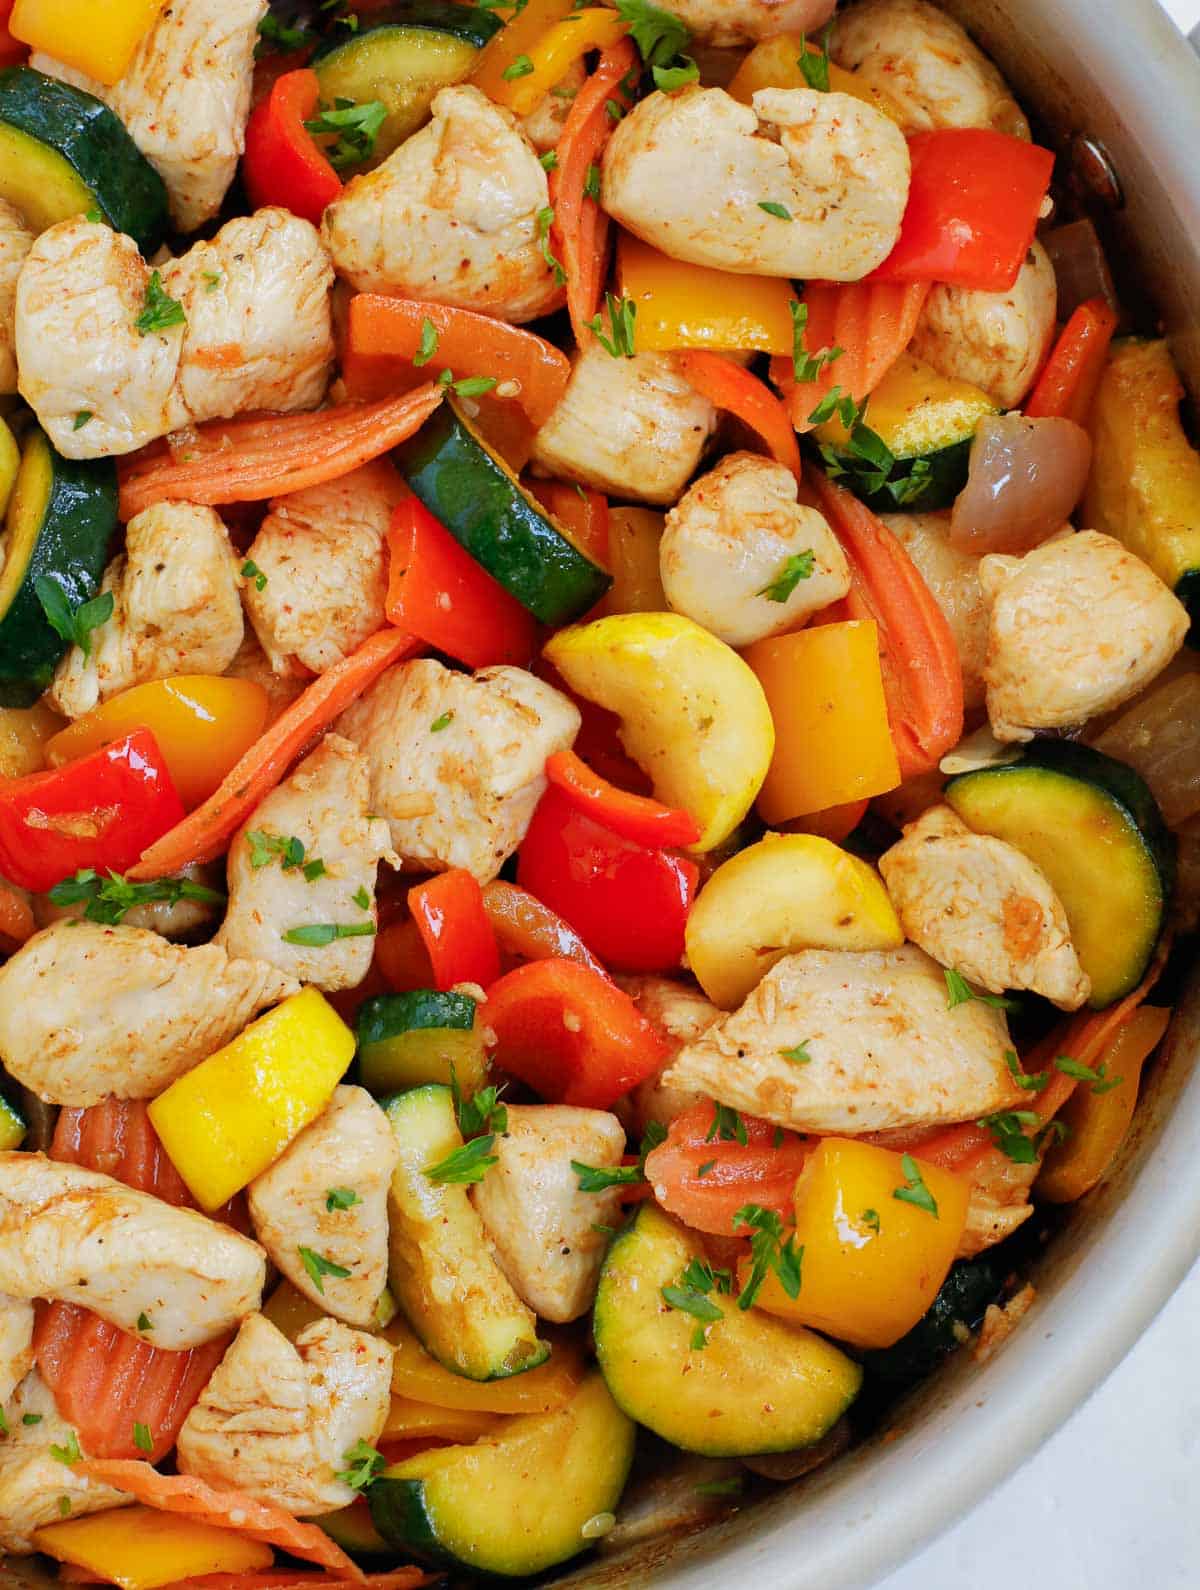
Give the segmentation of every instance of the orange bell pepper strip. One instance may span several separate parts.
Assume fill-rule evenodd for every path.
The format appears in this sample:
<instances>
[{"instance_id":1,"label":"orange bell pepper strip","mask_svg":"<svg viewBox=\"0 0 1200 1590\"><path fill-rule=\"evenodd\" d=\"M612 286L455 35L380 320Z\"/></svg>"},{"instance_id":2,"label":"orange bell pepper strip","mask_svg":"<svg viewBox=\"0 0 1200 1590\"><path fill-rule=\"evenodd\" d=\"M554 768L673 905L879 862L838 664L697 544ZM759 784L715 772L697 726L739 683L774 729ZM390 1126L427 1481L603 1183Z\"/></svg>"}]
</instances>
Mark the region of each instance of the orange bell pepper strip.
<instances>
[{"instance_id":1,"label":"orange bell pepper strip","mask_svg":"<svg viewBox=\"0 0 1200 1590\"><path fill-rule=\"evenodd\" d=\"M771 456L799 478L801 469L799 450L796 435L786 409L765 384L747 370L718 354L703 350L685 350L677 356L681 372L689 384L718 408L732 414L764 441Z\"/></svg>"},{"instance_id":2,"label":"orange bell pepper strip","mask_svg":"<svg viewBox=\"0 0 1200 1590\"><path fill-rule=\"evenodd\" d=\"M525 5L517 5L502 29L494 35L482 51L471 75L471 82L496 103L507 104L511 86L530 74L521 70L527 60L532 67L531 53L548 32L572 12L575 0L528 0Z\"/></svg>"},{"instance_id":3,"label":"orange bell pepper strip","mask_svg":"<svg viewBox=\"0 0 1200 1590\"><path fill-rule=\"evenodd\" d=\"M437 370L449 367L456 377L492 377L502 391L511 384L518 386L517 399L536 427L543 425L562 398L571 375L571 363L563 353L541 337L488 316L445 305L360 293L350 300L345 349L349 355L371 359L374 371L384 358L421 378L423 373L413 369L413 359L420 356L427 321L436 338L436 350L421 362Z\"/></svg>"},{"instance_id":4,"label":"orange bell pepper strip","mask_svg":"<svg viewBox=\"0 0 1200 1590\"><path fill-rule=\"evenodd\" d=\"M516 885L497 879L483 886L483 905L500 947L506 955L524 960L559 959L569 960L607 979L606 971L574 929L533 895ZM413 986L429 986L427 981Z\"/></svg>"},{"instance_id":5,"label":"orange bell pepper strip","mask_svg":"<svg viewBox=\"0 0 1200 1590\"><path fill-rule=\"evenodd\" d=\"M480 885L472 874L460 868L447 871L412 889L408 897L410 913L428 953L437 989L446 990L462 983L491 984L499 975L499 956L494 931L484 910Z\"/></svg>"},{"instance_id":6,"label":"orange bell pepper strip","mask_svg":"<svg viewBox=\"0 0 1200 1590\"><path fill-rule=\"evenodd\" d=\"M242 175L252 209L278 205L319 226L326 207L340 196L343 186L340 177L304 123L316 115L320 94L316 72L304 68L280 74L262 101L254 108L246 128Z\"/></svg>"},{"instance_id":7,"label":"orange bell pepper strip","mask_svg":"<svg viewBox=\"0 0 1200 1590\"><path fill-rule=\"evenodd\" d=\"M713 1104L706 1102L693 1107L672 1119L666 1140L646 1155L645 1177L660 1204L692 1228L716 1235L734 1236L733 1216L744 1204L755 1203L775 1210L789 1225L794 1217L794 1188L815 1142L746 1114L721 1124Z\"/></svg>"},{"instance_id":8,"label":"orange bell pepper strip","mask_svg":"<svg viewBox=\"0 0 1200 1590\"><path fill-rule=\"evenodd\" d=\"M700 827L689 813L669 807L651 798L630 793L617 787L587 766L574 751L555 752L548 758L545 771L549 783L557 787L577 809L620 836L649 847L676 848L695 844L700 837Z\"/></svg>"},{"instance_id":9,"label":"orange bell pepper strip","mask_svg":"<svg viewBox=\"0 0 1200 1590\"><path fill-rule=\"evenodd\" d=\"M202 424L177 459L165 443L157 443L138 454L120 473L119 510L124 521L156 503L181 500L210 505L262 500L335 480L385 453L414 433L443 399L444 388L431 383L409 393L368 404L346 404L317 412L246 417Z\"/></svg>"},{"instance_id":10,"label":"orange bell pepper strip","mask_svg":"<svg viewBox=\"0 0 1200 1590\"><path fill-rule=\"evenodd\" d=\"M355 651L314 680L237 763L211 797L142 853L138 862L126 875L135 882L174 874L189 864L213 860L224 852L237 829L277 783L307 744L325 730L356 697L368 688L387 667L420 649L420 642L396 628L387 628L368 638Z\"/></svg>"},{"instance_id":11,"label":"orange bell pepper strip","mask_svg":"<svg viewBox=\"0 0 1200 1590\"><path fill-rule=\"evenodd\" d=\"M165 0L113 0L99 8L88 0L17 0L3 8L11 38L46 54L109 87L123 76L141 43L157 21ZM14 64L11 59L4 59L2 65Z\"/></svg>"},{"instance_id":12,"label":"orange bell pepper strip","mask_svg":"<svg viewBox=\"0 0 1200 1590\"><path fill-rule=\"evenodd\" d=\"M386 612L391 623L472 668L501 664L526 666L537 648L534 617L472 558L419 501L412 497L396 505L388 535L389 567Z\"/></svg>"},{"instance_id":13,"label":"orange bell pepper strip","mask_svg":"<svg viewBox=\"0 0 1200 1590\"><path fill-rule=\"evenodd\" d=\"M551 514L573 542L591 560L607 570L609 559L609 509L607 497L598 491L559 481L550 481L533 478L523 484Z\"/></svg>"},{"instance_id":14,"label":"orange bell pepper strip","mask_svg":"<svg viewBox=\"0 0 1200 1590\"><path fill-rule=\"evenodd\" d=\"M1039 376L1023 410L1028 418L1066 417L1082 426L1086 426L1118 322L1118 314L1104 298L1094 298L1079 305L1069 319Z\"/></svg>"},{"instance_id":15,"label":"orange bell pepper strip","mask_svg":"<svg viewBox=\"0 0 1200 1590\"><path fill-rule=\"evenodd\" d=\"M550 195L554 213L551 234L552 248L567 276L567 304L573 333L579 348L588 348L593 334L586 324L598 315L606 272L609 219L596 200L588 195L590 171L597 166L615 124L610 104L623 114L632 103L633 86L640 70L640 57L628 36L604 52L597 67L574 100L557 147L557 165L550 175Z\"/></svg>"},{"instance_id":16,"label":"orange bell pepper strip","mask_svg":"<svg viewBox=\"0 0 1200 1590\"><path fill-rule=\"evenodd\" d=\"M889 719L903 781L932 769L961 738L964 713L962 671L953 632L927 584L897 539L864 504L816 469L808 477L819 505L847 555L852 581L850 595L828 612L830 617L873 618L878 625L881 667Z\"/></svg>"},{"instance_id":17,"label":"orange bell pepper strip","mask_svg":"<svg viewBox=\"0 0 1200 1590\"><path fill-rule=\"evenodd\" d=\"M519 64L528 69L510 77L502 73L499 83L493 82L488 90L490 96L518 116L528 115L582 56L594 50L604 50L616 44L625 34L627 25L612 9L602 5L573 10L543 33L528 48Z\"/></svg>"}]
</instances>

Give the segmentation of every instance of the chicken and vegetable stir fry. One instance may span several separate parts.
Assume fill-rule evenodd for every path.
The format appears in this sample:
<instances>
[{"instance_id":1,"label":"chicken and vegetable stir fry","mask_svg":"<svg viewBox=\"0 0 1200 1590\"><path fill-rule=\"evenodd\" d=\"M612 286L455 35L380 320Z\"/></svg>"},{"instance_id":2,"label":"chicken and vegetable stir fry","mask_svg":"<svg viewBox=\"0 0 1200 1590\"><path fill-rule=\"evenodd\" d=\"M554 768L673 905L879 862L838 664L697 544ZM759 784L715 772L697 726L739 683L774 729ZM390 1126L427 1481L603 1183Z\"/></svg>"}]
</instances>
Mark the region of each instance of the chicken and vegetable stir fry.
<instances>
[{"instance_id":1,"label":"chicken and vegetable stir fry","mask_svg":"<svg viewBox=\"0 0 1200 1590\"><path fill-rule=\"evenodd\" d=\"M356 7L217 0L6 0L0 57L0 1076L0 1550L131 1590L186 1584L419 1586L431 1575L523 1577L728 1508L743 1491L833 1458L900 1387L982 1330L994 1343L1031 1302L1013 1279L1024 1234L1106 1176L1170 1011L1149 1001L1172 944L1200 915L1200 667L1185 643L1200 586L1200 471L1170 350L1118 302L1093 223L1063 208L1053 164L1001 74L951 16L921 0L404 0ZM643 1486L664 1440L683 1454L659 1506Z\"/></svg>"}]
</instances>

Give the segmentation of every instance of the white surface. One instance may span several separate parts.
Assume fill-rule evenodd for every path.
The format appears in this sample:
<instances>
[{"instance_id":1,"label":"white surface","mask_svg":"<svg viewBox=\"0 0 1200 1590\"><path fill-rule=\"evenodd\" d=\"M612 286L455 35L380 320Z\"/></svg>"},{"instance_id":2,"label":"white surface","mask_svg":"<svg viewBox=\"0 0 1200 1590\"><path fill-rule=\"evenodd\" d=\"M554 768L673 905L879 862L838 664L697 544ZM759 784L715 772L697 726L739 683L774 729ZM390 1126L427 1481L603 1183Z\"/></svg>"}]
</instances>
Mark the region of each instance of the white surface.
<instances>
[{"instance_id":1,"label":"white surface","mask_svg":"<svg viewBox=\"0 0 1200 1590\"><path fill-rule=\"evenodd\" d=\"M1163 7L1185 31L1190 29L1200 22L1200 0L1162 0Z\"/></svg>"}]
</instances>

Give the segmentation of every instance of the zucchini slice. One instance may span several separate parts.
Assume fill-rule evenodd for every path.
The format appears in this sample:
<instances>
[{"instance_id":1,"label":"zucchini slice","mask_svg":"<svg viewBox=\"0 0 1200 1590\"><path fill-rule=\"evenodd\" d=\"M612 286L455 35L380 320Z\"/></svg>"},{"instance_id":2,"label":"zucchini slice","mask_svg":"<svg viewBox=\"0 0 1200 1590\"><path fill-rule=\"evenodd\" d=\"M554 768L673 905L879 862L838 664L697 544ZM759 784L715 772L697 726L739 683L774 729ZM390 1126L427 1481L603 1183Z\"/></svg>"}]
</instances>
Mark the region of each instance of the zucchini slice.
<instances>
[{"instance_id":1,"label":"zucchini slice","mask_svg":"<svg viewBox=\"0 0 1200 1590\"><path fill-rule=\"evenodd\" d=\"M167 194L161 177L144 157L117 116L97 98L77 88L24 66L0 70L0 195L21 212L36 233L70 217L97 211L117 230L132 236L146 256L162 242L168 226Z\"/></svg>"},{"instance_id":2,"label":"zucchini slice","mask_svg":"<svg viewBox=\"0 0 1200 1590\"><path fill-rule=\"evenodd\" d=\"M339 99L361 104L378 101L386 107L387 115L376 138L372 159L364 164L364 170L377 165L428 119L430 103L439 90L464 80L473 70L481 50L502 25L495 13L442 0L413 0L391 8L385 18L351 35L332 39L319 46L312 59L323 104L332 105Z\"/></svg>"},{"instance_id":3,"label":"zucchini slice","mask_svg":"<svg viewBox=\"0 0 1200 1590\"><path fill-rule=\"evenodd\" d=\"M586 1375L570 1402L555 1411L514 1417L500 1432L472 1443L423 1452L388 1469L369 1487L368 1496L375 1527L393 1547L439 1565L456 1565L476 1573L515 1577L538 1573L587 1549L590 1542L585 1526L600 1515L615 1511L628 1475L635 1447L635 1427L615 1403L599 1373Z\"/></svg>"},{"instance_id":4,"label":"zucchini slice","mask_svg":"<svg viewBox=\"0 0 1200 1590\"><path fill-rule=\"evenodd\" d=\"M39 576L49 576L60 585L74 608L94 596L106 561L108 545L118 524L116 474L114 460L73 461L60 457L40 430L34 430L27 439L5 520L5 558L0 577L0 680L19 682L41 689L48 683L54 667L66 649L63 640L50 625L35 587Z\"/></svg>"},{"instance_id":5,"label":"zucchini slice","mask_svg":"<svg viewBox=\"0 0 1200 1590\"><path fill-rule=\"evenodd\" d=\"M887 454L877 456L871 442L848 432L837 416L818 427L813 434L830 473L877 512L926 512L950 506L967 481L971 443L981 418L1000 412L989 396L971 383L947 378L907 352L893 365L870 397L864 425L883 443Z\"/></svg>"},{"instance_id":6,"label":"zucchini slice","mask_svg":"<svg viewBox=\"0 0 1200 1590\"><path fill-rule=\"evenodd\" d=\"M1092 980L1091 1008L1104 1009L1137 986L1159 941L1174 881L1174 842L1147 784L1130 768L1085 745L1050 739L1032 743L1017 761L959 775L948 782L944 798L971 829L1008 841L1042 868L1063 903L1079 962Z\"/></svg>"},{"instance_id":7,"label":"zucchini slice","mask_svg":"<svg viewBox=\"0 0 1200 1590\"><path fill-rule=\"evenodd\" d=\"M507 465L486 444L452 398L439 406L422 427L394 453L413 493L487 571L544 624L559 627L591 608L611 585L610 577L573 545L548 514L522 487Z\"/></svg>"},{"instance_id":8,"label":"zucchini slice","mask_svg":"<svg viewBox=\"0 0 1200 1590\"><path fill-rule=\"evenodd\" d=\"M925 1316L901 1339L887 1348L867 1350L861 1356L869 1378L889 1386L909 1385L931 1373L943 1359L963 1344L963 1331L977 1329L989 1304L997 1301L1003 1286L1003 1274L988 1257L954 1263Z\"/></svg>"},{"instance_id":9,"label":"zucchini slice","mask_svg":"<svg viewBox=\"0 0 1200 1590\"><path fill-rule=\"evenodd\" d=\"M377 996L364 1002L357 1015L358 1071L363 1086L379 1096L434 1083L450 1083L452 1071L465 1096L475 1093L486 1082L487 1064L483 1037L475 1028L476 1001L468 995L424 989L402 994Z\"/></svg>"},{"instance_id":10,"label":"zucchini slice","mask_svg":"<svg viewBox=\"0 0 1200 1590\"><path fill-rule=\"evenodd\" d=\"M17 1149L24 1139L28 1128L25 1118L12 1102L0 1094L0 1151L7 1151Z\"/></svg>"},{"instance_id":11,"label":"zucchini slice","mask_svg":"<svg viewBox=\"0 0 1200 1590\"><path fill-rule=\"evenodd\" d=\"M742 1311L732 1296L714 1298L723 1315L709 1327L704 1348L691 1347L697 1322L689 1314L666 1306L661 1289L680 1285L680 1276L693 1258L705 1258L700 1240L653 1204L646 1203L631 1226L613 1240L600 1279L593 1324L599 1366L617 1403L632 1417L678 1447L709 1456L743 1456L810 1446L821 1440L855 1399L862 1381L862 1369L837 1347L809 1330L790 1326L754 1309Z\"/></svg>"},{"instance_id":12,"label":"zucchini slice","mask_svg":"<svg viewBox=\"0 0 1200 1590\"><path fill-rule=\"evenodd\" d=\"M502 1378L537 1366L549 1356L550 1346L537 1338L535 1317L517 1296L492 1255L482 1223L462 1183L432 1181L424 1172L463 1147L450 1088L431 1084L395 1096L384 1105L401 1151L389 1198L390 1290L427 1350L451 1370L475 1381Z\"/></svg>"}]
</instances>

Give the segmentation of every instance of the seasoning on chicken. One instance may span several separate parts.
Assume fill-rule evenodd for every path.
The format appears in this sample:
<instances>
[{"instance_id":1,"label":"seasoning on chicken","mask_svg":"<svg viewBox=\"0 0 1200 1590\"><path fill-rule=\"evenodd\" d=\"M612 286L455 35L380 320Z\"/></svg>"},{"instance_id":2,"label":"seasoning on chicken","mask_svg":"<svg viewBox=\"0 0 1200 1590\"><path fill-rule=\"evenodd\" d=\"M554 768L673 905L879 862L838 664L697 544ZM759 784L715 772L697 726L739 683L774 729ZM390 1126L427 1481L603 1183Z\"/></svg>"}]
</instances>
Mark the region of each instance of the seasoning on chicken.
<instances>
[{"instance_id":1,"label":"seasoning on chicken","mask_svg":"<svg viewBox=\"0 0 1200 1590\"><path fill-rule=\"evenodd\" d=\"M968 712L983 707L986 692L983 677L987 649L988 611L979 580L979 557L956 547L950 537L950 516L949 511L936 513L883 515L883 523L895 535L925 581L952 629L962 670L964 705Z\"/></svg>"},{"instance_id":2,"label":"seasoning on chicken","mask_svg":"<svg viewBox=\"0 0 1200 1590\"><path fill-rule=\"evenodd\" d=\"M312 677L298 662L290 664L286 673L275 672L258 639L251 624L246 627L242 644L237 654L225 671L225 676L247 679L260 685L267 693L269 703L268 724L273 723L299 695Z\"/></svg>"},{"instance_id":3,"label":"seasoning on chicken","mask_svg":"<svg viewBox=\"0 0 1200 1590\"><path fill-rule=\"evenodd\" d=\"M338 271L356 290L388 293L462 307L518 324L535 318L555 307L562 294L562 268L556 268L547 242L550 207L547 175L516 117L470 85L442 89L432 101L432 121L396 149L378 168L355 177L325 212L321 231Z\"/></svg>"},{"instance_id":4,"label":"seasoning on chicken","mask_svg":"<svg viewBox=\"0 0 1200 1590\"><path fill-rule=\"evenodd\" d=\"M449 669L428 657L390 668L339 720L338 730L363 750L371 770L371 809L389 821L393 847L406 864L430 870L464 867L482 883L492 880L522 841L546 784L543 769L549 755L571 747L580 725L580 712L566 696L530 673L511 666L489 667L469 676Z\"/></svg>"},{"instance_id":5,"label":"seasoning on chicken","mask_svg":"<svg viewBox=\"0 0 1200 1590\"><path fill-rule=\"evenodd\" d=\"M625 1147L625 1131L615 1116L605 1111L560 1105L509 1105L506 1130L494 1140L497 1162L470 1195L487 1231L499 1264L518 1295L543 1319L561 1324L578 1318L591 1307L606 1246L606 1235L595 1227L619 1224L620 1188L596 1192L581 1191L571 1160L593 1167L618 1167Z\"/></svg>"},{"instance_id":6,"label":"seasoning on chicken","mask_svg":"<svg viewBox=\"0 0 1200 1590\"><path fill-rule=\"evenodd\" d=\"M602 204L623 226L673 258L738 273L844 281L858 281L883 262L895 244L908 197L910 165L907 143L895 123L873 106L845 94L804 89L762 89L753 94L753 110L720 89L692 87L675 94L652 93L620 122L608 143L603 160ZM763 208L764 203L786 209L786 219Z\"/></svg>"},{"instance_id":7,"label":"seasoning on chicken","mask_svg":"<svg viewBox=\"0 0 1200 1590\"><path fill-rule=\"evenodd\" d=\"M158 290L178 306L176 311L150 290L153 274L130 238L82 217L60 222L36 238L16 286L16 339L20 389L60 454L75 459L129 453L155 439L202 422L260 408L313 409L325 393L334 352L329 297L334 272L312 224L280 209L263 209L254 216L234 218L211 240L160 267ZM79 413L90 414L87 424L76 426Z\"/></svg>"},{"instance_id":8,"label":"seasoning on chicken","mask_svg":"<svg viewBox=\"0 0 1200 1590\"><path fill-rule=\"evenodd\" d=\"M18 1385L33 1365L32 1341L34 1314L32 1303L27 1300L0 1294L0 1413Z\"/></svg>"},{"instance_id":9,"label":"seasoning on chicken","mask_svg":"<svg viewBox=\"0 0 1200 1590\"><path fill-rule=\"evenodd\" d=\"M676 1087L663 1083L663 1074L684 1044L697 1038L724 1013L695 988L666 978L651 976L619 976L617 982L670 1045L669 1057L659 1071L638 1085L629 1095L635 1132L639 1139L651 1121L667 1125L678 1115L702 1102L708 1096L697 1089Z\"/></svg>"},{"instance_id":10,"label":"seasoning on chicken","mask_svg":"<svg viewBox=\"0 0 1200 1590\"><path fill-rule=\"evenodd\" d=\"M785 32L796 33L815 31L824 25L834 10L835 0L666 0L659 8L680 18L696 38L716 47L733 47L750 43Z\"/></svg>"},{"instance_id":11,"label":"seasoning on chicken","mask_svg":"<svg viewBox=\"0 0 1200 1590\"><path fill-rule=\"evenodd\" d=\"M19 1298L59 1299L80 1304L131 1334L145 1333L154 1346L175 1351L197 1346L222 1334L259 1305L265 1278L265 1256L257 1244L194 1210L173 1206L95 1171L22 1151L0 1153L0 1291Z\"/></svg>"},{"instance_id":12,"label":"seasoning on chicken","mask_svg":"<svg viewBox=\"0 0 1200 1590\"><path fill-rule=\"evenodd\" d=\"M1017 408L1034 383L1055 334L1057 315L1057 286L1053 264L1042 245L1035 241L1013 287L1006 292L988 292L935 283L926 300L909 349L947 378L968 381L983 389L1001 409Z\"/></svg>"},{"instance_id":13,"label":"seasoning on chicken","mask_svg":"<svg viewBox=\"0 0 1200 1590\"><path fill-rule=\"evenodd\" d=\"M913 1127L963 1121L1015 1105L1021 1096L1006 1067L1004 1054L1012 1047L1002 1012L975 1000L949 1008L943 969L915 945L892 950L863 952L806 950L786 957L770 970L739 1010L717 1021L698 1039L684 1047L664 1077L666 1084L695 1088L718 1101L802 1132L858 1134L904 1125ZM802 1046L808 1061L799 1065L787 1053Z\"/></svg>"},{"instance_id":14,"label":"seasoning on chicken","mask_svg":"<svg viewBox=\"0 0 1200 1590\"><path fill-rule=\"evenodd\" d=\"M1041 1167L1041 1153L1037 1154L1032 1163L1017 1163L999 1151L985 1154L970 1173L971 1185L966 1224L957 1253L958 1258L970 1258L1005 1239L1033 1214L1033 1206L1029 1201L1029 1193Z\"/></svg>"},{"instance_id":15,"label":"seasoning on chicken","mask_svg":"<svg viewBox=\"0 0 1200 1590\"><path fill-rule=\"evenodd\" d=\"M215 940L238 964L266 962L297 981L328 992L357 986L367 974L373 953L375 879L378 861L391 853L388 824L370 815L368 761L350 741L332 733L258 806L230 845L227 865L229 900L227 915ZM357 932L320 943L304 943L301 930L326 924L356 928Z\"/></svg>"},{"instance_id":16,"label":"seasoning on chicken","mask_svg":"<svg viewBox=\"0 0 1200 1590\"><path fill-rule=\"evenodd\" d=\"M24 1555L35 1552L34 1531L65 1516L78 1517L128 1504L133 1498L109 1485L80 1476L73 1465L54 1455L53 1447L68 1454L79 1441L75 1432L59 1414L50 1391L35 1370L26 1376L4 1409L8 1429L0 1444L0 1550Z\"/></svg>"},{"instance_id":17,"label":"seasoning on chicken","mask_svg":"<svg viewBox=\"0 0 1200 1590\"><path fill-rule=\"evenodd\" d=\"M387 1192L399 1154L395 1137L381 1109L363 1088L339 1085L327 1109L291 1143L280 1159L248 1187L249 1206L255 1233L273 1261L294 1286L327 1312L351 1325L367 1328L375 1324L377 1304L387 1282L388 1248ZM302 1256L306 1250L320 1255L346 1274L326 1270L315 1280Z\"/></svg>"},{"instance_id":18,"label":"seasoning on chicken","mask_svg":"<svg viewBox=\"0 0 1200 1590\"><path fill-rule=\"evenodd\" d=\"M629 358L612 358L597 341L577 355L565 395L533 441L533 463L542 473L576 482L616 496L661 505L675 503L694 472L718 420L714 406L687 384L670 354L646 353Z\"/></svg>"},{"instance_id":19,"label":"seasoning on chicken","mask_svg":"<svg viewBox=\"0 0 1200 1590\"><path fill-rule=\"evenodd\" d=\"M242 587L247 614L276 673L287 676L298 664L314 673L323 673L383 626L387 578L385 540L393 508L408 493L392 464L381 459L331 482L274 500L246 555L257 571Z\"/></svg>"},{"instance_id":20,"label":"seasoning on chicken","mask_svg":"<svg viewBox=\"0 0 1200 1590\"><path fill-rule=\"evenodd\" d=\"M49 693L51 703L68 717L77 717L132 686L181 674L220 674L231 663L241 645L244 629L236 560L225 525L211 508L180 502L154 505L136 516L127 527L125 550L106 569L101 589L113 593L111 618L91 632L89 652L74 644L60 663Z\"/></svg>"},{"instance_id":21,"label":"seasoning on chicken","mask_svg":"<svg viewBox=\"0 0 1200 1590\"><path fill-rule=\"evenodd\" d=\"M320 1320L301 1331L294 1345L259 1312L245 1318L236 1338L182 1427L177 1446L178 1469L215 1485L230 1487L303 1518L350 1505L359 1495L338 1476L348 1468L347 1454L361 1442L373 1445L383 1428L390 1403L392 1347L385 1341L332 1320Z\"/></svg>"},{"instance_id":22,"label":"seasoning on chicken","mask_svg":"<svg viewBox=\"0 0 1200 1590\"><path fill-rule=\"evenodd\" d=\"M19 274L34 241L34 234L28 227L19 211L6 200L0 199L0 394L7 395L17 393L18 381L15 340L16 291Z\"/></svg>"},{"instance_id":23,"label":"seasoning on chicken","mask_svg":"<svg viewBox=\"0 0 1200 1590\"><path fill-rule=\"evenodd\" d=\"M149 1099L233 1038L260 1011L299 990L294 979L263 961L231 958L218 944L182 948L145 929L68 919L34 935L0 970L0 1058L12 1076L50 1103L86 1107L108 1096Z\"/></svg>"},{"instance_id":24,"label":"seasoning on chicken","mask_svg":"<svg viewBox=\"0 0 1200 1590\"><path fill-rule=\"evenodd\" d=\"M904 837L880 858L879 867L907 937L944 966L954 969L970 982L998 995L1009 989L1029 989L1068 1011L1080 1008L1091 992L1090 980L1078 962L1064 907L1041 868L1008 842L971 831L947 805L937 805L904 830Z\"/></svg>"},{"instance_id":25,"label":"seasoning on chicken","mask_svg":"<svg viewBox=\"0 0 1200 1590\"><path fill-rule=\"evenodd\" d=\"M732 453L692 485L678 504L668 512L659 551L662 583L670 607L697 622L735 649L803 624L811 616L845 595L851 583L843 549L819 510L797 503L797 482L789 468L751 453Z\"/></svg>"},{"instance_id":26,"label":"seasoning on chicken","mask_svg":"<svg viewBox=\"0 0 1200 1590\"><path fill-rule=\"evenodd\" d=\"M167 186L174 225L182 232L193 231L217 214L243 151L245 125L248 118L258 24L268 9L267 0L176 0L161 11L120 80L109 88L39 52L29 62L40 71L74 84L108 104Z\"/></svg>"},{"instance_id":27,"label":"seasoning on chicken","mask_svg":"<svg viewBox=\"0 0 1200 1590\"><path fill-rule=\"evenodd\" d=\"M1152 569L1111 537L1087 530L1045 543L1022 557L989 554L980 561L980 581L990 607L986 675L988 714L996 737L1006 741L1031 740L1037 730L1077 725L1128 700L1161 671L1181 647L1190 625L1187 611Z\"/></svg>"},{"instance_id":28,"label":"seasoning on chicken","mask_svg":"<svg viewBox=\"0 0 1200 1590\"><path fill-rule=\"evenodd\" d=\"M831 42L831 57L839 66L855 72L868 86L881 92L896 112L906 135L948 127L987 128L1028 139L1029 124L998 69L984 56L957 22L926 0L861 0L839 13Z\"/></svg>"}]
</instances>

